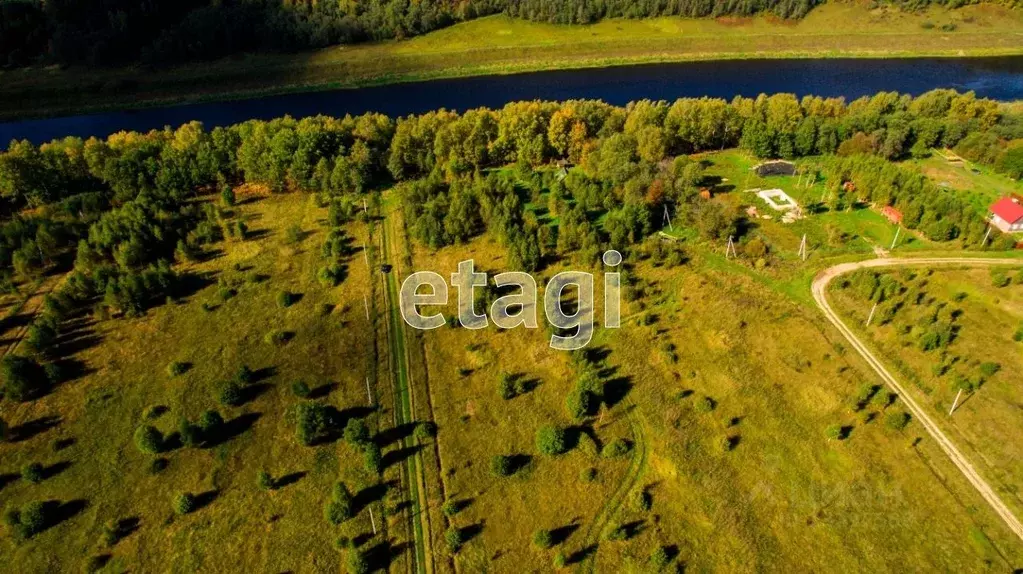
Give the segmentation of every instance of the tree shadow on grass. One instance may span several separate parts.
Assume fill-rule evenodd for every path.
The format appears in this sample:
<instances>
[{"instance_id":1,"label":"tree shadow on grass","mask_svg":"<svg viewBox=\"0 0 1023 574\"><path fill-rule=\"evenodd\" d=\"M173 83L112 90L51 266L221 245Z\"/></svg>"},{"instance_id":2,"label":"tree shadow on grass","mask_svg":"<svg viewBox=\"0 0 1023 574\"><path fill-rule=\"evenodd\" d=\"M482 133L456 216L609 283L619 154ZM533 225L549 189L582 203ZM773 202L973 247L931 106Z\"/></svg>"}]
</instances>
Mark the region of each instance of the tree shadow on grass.
<instances>
[{"instance_id":1,"label":"tree shadow on grass","mask_svg":"<svg viewBox=\"0 0 1023 574\"><path fill-rule=\"evenodd\" d=\"M588 558L596 553L598 546L597 544L591 544L569 555L566 561L567 565L578 564L584 561Z\"/></svg>"},{"instance_id":2,"label":"tree shadow on grass","mask_svg":"<svg viewBox=\"0 0 1023 574\"><path fill-rule=\"evenodd\" d=\"M566 542L573 533L580 527L577 521L575 519L573 522L567 525L551 530L551 538L554 545L560 545Z\"/></svg>"},{"instance_id":3,"label":"tree shadow on grass","mask_svg":"<svg viewBox=\"0 0 1023 574\"><path fill-rule=\"evenodd\" d=\"M197 511L210 505L219 495L219 491L215 489L198 494L194 498L194 507L193 512Z\"/></svg>"},{"instance_id":4,"label":"tree shadow on grass","mask_svg":"<svg viewBox=\"0 0 1023 574\"><path fill-rule=\"evenodd\" d=\"M47 530L64 522L72 518L82 512L87 507L87 501L83 499L76 499L61 503L59 500L50 500L44 503L44 511L46 518L46 522L43 531Z\"/></svg>"},{"instance_id":5,"label":"tree shadow on grass","mask_svg":"<svg viewBox=\"0 0 1023 574\"><path fill-rule=\"evenodd\" d=\"M401 424L397 426L382 430L378 433L374 439L375 443L382 448L411 436L418 424L409 422Z\"/></svg>"},{"instance_id":6,"label":"tree shadow on grass","mask_svg":"<svg viewBox=\"0 0 1023 574\"><path fill-rule=\"evenodd\" d=\"M422 449L422 445L416 445L414 446L401 448L389 451L382 456L382 468L386 469L393 465L398 464L413 456Z\"/></svg>"},{"instance_id":7,"label":"tree shadow on grass","mask_svg":"<svg viewBox=\"0 0 1023 574\"><path fill-rule=\"evenodd\" d=\"M66 461L60 461L51 465L44 467L42 471L42 477L45 481L60 474L69 468L73 464L69 461L65 460Z\"/></svg>"},{"instance_id":8,"label":"tree shadow on grass","mask_svg":"<svg viewBox=\"0 0 1023 574\"><path fill-rule=\"evenodd\" d=\"M410 549L410 545L407 542L396 545L392 545L390 541L384 540L374 545L366 550L366 557L372 571L389 571L390 565L399 557Z\"/></svg>"},{"instance_id":9,"label":"tree shadow on grass","mask_svg":"<svg viewBox=\"0 0 1023 574\"><path fill-rule=\"evenodd\" d=\"M318 386L310 391L308 398L311 399L318 399L327 397L327 396L338 388L338 383L330 382Z\"/></svg>"},{"instance_id":10,"label":"tree shadow on grass","mask_svg":"<svg viewBox=\"0 0 1023 574\"><path fill-rule=\"evenodd\" d=\"M633 386L630 377L618 377L608 381L604 384L603 391L603 396L605 404L609 407L613 407L622 401L628 394Z\"/></svg>"},{"instance_id":11,"label":"tree shadow on grass","mask_svg":"<svg viewBox=\"0 0 1023 574\"><path fill-rule=\"evenodd\" d=\"M353 500L354 509L357 514L369 505L375 502L382 500L390 488L390 483L378 483L362 489L354 495Z\"/></svg>"},{"instance_id":12,"label":"tree shadow on grass","mask_svg":"<svg viewBox=\"0 0 1023 574\"><path fill-rule=\"evenodd\" d=\"M481 534L485 525L485 521L481 520L480 522L466 526L460 529L462 536L463 543L467 543Z\"/></svg>"},{"instance_id":13,"label":"tree shadow on grass","mask_svg":"<svg viewBox=\"0 0 1023 574\"><path fill-rule=\"evenodd\" d=\"M289 473L275 480L273 485L274 489L280 489L295 483L304 478L308 473L304 471L295 472Z\"/></svg>"},{"instance_id":14,"label":"tree shadow on grass","mask_svg":"<svg viewBox=\"0 0 1023 574\"><path fill-rule=\"evenodd\" d=\"M23 442L58 426L62 420L60 416L54 415L46 415L21 424L11 430L11 438L10 442Z\"/></svg>"},{"instance_id":15,"label":"tree shadow on grass","mask_svg":"<svg viewBox=\"0 0 1023 574\"><path fill-rule=\"evenodd\" d=\"M0 474L0 491L8 485L16 481L21 476L16 473L8 473L6 474Z\"/></svg>"},{"instance_id":16,"label":"tree shadow on grass","mask_svg":"<svg viewBox=\"0 0 1023 574\"><path fill-rule=\"evenodd\" d=\"M224 423L221 429L207 438L203 444L204 448L212 448L220 445L242 434L247 431L262 417L262 413L254 412L240 415Z\"/></svg>"}]
</instances>

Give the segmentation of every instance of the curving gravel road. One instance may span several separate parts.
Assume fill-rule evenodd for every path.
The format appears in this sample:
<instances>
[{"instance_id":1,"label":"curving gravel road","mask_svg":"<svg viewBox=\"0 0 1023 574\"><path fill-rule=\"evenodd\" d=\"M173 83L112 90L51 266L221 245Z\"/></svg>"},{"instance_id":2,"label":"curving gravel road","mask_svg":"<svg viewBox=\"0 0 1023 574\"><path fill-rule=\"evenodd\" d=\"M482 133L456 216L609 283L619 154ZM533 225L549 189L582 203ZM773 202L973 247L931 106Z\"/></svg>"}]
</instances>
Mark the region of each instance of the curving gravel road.
<instances>
[{"instance_id":1,"label":"curving gravel road","mask_svg":"<svg viewBox=\"0 0 1023 574\"><path fill-rule=\"evenodd\" d=\"M937 425L879 360L842 321L826 299L826 288L834 278L858 269L881 267L912 266L932 267L942 265L964 265L975 266L1008 265L1023 266L1022 259L949 258L926 258L912 259L884 258L837 265L821 272L815 279L812 286L813 297L826 316L887 384L897 393L915 419L919 421L956 466L1015 534L1023 541L1023 525L1002 501L991 486L984 480L967 459Z\"/></svg>"}]
</instances>

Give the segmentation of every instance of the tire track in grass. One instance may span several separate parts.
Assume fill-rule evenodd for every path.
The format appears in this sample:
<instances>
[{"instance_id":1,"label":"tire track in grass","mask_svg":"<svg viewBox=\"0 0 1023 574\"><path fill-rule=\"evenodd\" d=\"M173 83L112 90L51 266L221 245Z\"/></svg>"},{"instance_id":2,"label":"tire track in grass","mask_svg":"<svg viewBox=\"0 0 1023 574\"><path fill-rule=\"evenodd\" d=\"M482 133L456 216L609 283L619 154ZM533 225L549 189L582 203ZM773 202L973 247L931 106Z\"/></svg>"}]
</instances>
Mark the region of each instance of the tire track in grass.
<instances>
[{"instance_id":1,"label":"tire track in grass","mask_svg":"<svg viewBox=\"0 0 1023 574\"><path fill-rule=\"evenodd\" d=\"M394 385L394 419L396 427L413 423L413 404L408 382L408 357L405 342L404 324L398 309L398 291L393 271L382 274L388 319L388 335L392 378ZM414 572L430 574L434 571L431 560L428 517L424 505L422 467L419 452L415 451L400 462L402 482L407 487L411 504L409 519L414 546L412 555ZM391 254L387 228L393 220L385 218L381 226L381 256L389 260ZM400 450L416 448L416 441L407 436L400 439Z\"/></svg>"},{"instance_id":2,"label":"tire track in grass","mask_svg":"<svg viewBox=\"0 0 1023 574\"><path fill-rule=\"evenodd\" d=\"M587 552L581 563L581 570L587 572L595 571L596 557L599 543L604 533L625 502L629 493L633 489L640 478L646 465L647 455L647 447L641 423L635 413L636 405L629 399L627 406L627 413L626 418L629 423L634 443L632 459L626 473L618 487L597 513L587 529L584 537L583 552Z\"/></svg>"}]
</instances>

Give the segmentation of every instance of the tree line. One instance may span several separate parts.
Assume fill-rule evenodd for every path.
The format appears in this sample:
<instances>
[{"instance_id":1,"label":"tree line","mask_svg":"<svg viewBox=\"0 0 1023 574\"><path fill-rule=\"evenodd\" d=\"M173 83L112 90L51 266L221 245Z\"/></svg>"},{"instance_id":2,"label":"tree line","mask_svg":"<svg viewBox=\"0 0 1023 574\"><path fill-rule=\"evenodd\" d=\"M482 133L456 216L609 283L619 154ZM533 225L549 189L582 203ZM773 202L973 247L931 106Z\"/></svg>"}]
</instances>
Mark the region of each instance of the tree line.
<instances>
[{"instance_id":1,"label":"tree line","mask_svg":"<svg viewBox=\"0 0 1023 574\"><path fill-rule=\"evenodd\" d=\"M459 0L377 0L334 2L275 0L161 0L146 2L123 0L0 0L0 66L22 66L37 62L68 64L114 65L138 62L157 65L216 58L243 52L286 52L320 48L332 45L411 37L474 18L502 12L522 19L563 24L593 23L605 18L640 18L675 15L697 17L769 13L785 18L800 18L824 0ZM890 0L913 10L933 3L958 7L975 0ZM1019 0L1004 0L1012 6Z\"/></svg>"}]
</instances>

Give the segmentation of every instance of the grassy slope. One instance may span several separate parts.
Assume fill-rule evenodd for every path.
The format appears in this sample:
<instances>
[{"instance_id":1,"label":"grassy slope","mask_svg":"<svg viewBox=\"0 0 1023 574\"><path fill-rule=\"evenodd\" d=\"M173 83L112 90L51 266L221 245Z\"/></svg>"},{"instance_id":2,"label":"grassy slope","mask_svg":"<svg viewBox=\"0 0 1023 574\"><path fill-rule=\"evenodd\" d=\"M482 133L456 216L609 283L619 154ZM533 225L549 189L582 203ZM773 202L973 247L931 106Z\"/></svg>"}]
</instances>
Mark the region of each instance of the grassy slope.
<instances>
[{"instance_id":1,"label":"grassy slope","mask_svg":"<svg viewBox=\"0 0 1023 574\"><path fill-rule=\"evenodd\" d=\"M1017 54L1023 52L1023 13L992 5L970 6L952 12L933 10L910 14L887 9L870 10L863 2L829 3L797 22L781 21L768 17L712 20L665 18L646 20L611 20L588 26L554 26L494 16L465 23L406 41L333 48L303 54L243 56L159 71L52 69L0 72L0 119L106 108L233 97L310 89L321 89L471 75L702 59L772 57L875 57L942 55L951 56ZM945 23L956 23L957 28L949 33L939 29ZM933 29L923 29L925 22L937 25Z\"/></svg>"},{"instance_id":2,"label":"grassy slope","mask_svg":"<svg viewBox=\"0 0 1023 574\"><path fill-rule=\"evenodd\" d=\"M956 323L961 327L948 350L949 356L960 358L944 375L937 375L931 368L942 360L937 352L923 352L912 344L912 339L899 335L899 328L905 324L914 324L933 307L907 304L898 312L892 324L863 328L869 307L853 291L834 288L832 297L837 307L864 336L912 386L919 396L921 404L929 407L957 444L965 447L969 457L995 484L1004 501L1018 513L1023 512L1023 448L1011 429L1018 429L1023 422L1019 404L1019 380L1023 370L1023 355L1020 343L1013 341L1012 336L1023 323L1023 288L1018 284L1000 288L992 286L990 270L938 270L927 276L919 274L916 283L927 281L926 294L963 311ZM965 399L952 417L947 416L958 391L952 384L955 374L974 376L979 374L978 363L993 362L1001 364L1001 370L987 379L977 393L963 395ZM966 299L955 303L953 297L958 293L967 293ZM895 273L896 277L906 285L906 273ZM1019 271L1007 270L1011 276L1020 276Z\"/></svg>"}]
</instances>

